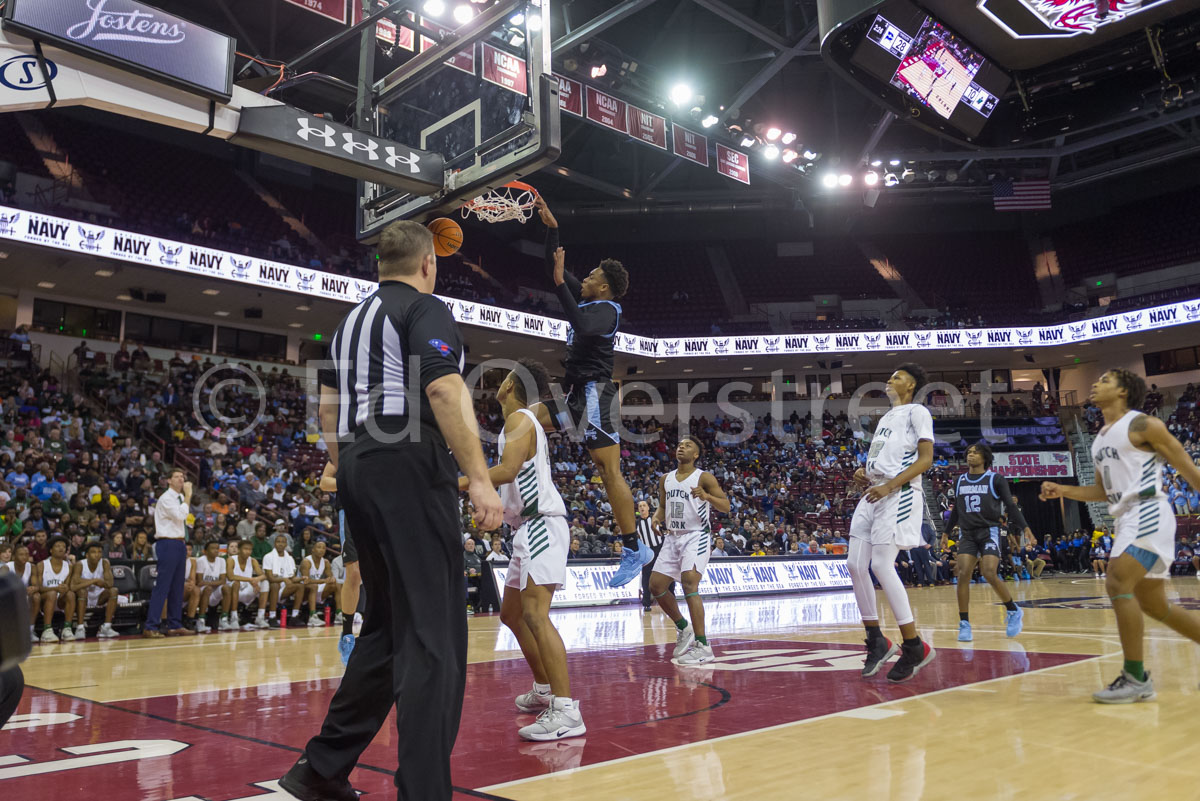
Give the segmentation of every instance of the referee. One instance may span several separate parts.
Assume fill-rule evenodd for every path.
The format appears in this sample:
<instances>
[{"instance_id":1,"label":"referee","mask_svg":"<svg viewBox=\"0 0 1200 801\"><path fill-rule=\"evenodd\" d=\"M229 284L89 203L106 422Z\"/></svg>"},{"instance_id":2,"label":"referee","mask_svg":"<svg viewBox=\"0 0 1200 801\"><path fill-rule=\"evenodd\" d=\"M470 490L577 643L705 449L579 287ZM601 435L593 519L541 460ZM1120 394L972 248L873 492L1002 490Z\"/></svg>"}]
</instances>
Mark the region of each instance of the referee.
<instances>
[{"instance_id":1,"label":"referee","mask_svg":"<svg viewBox=\"0 0 1200 801\"><path fill-rule=\"evenodd\" d=\"M652 572L663 543L663 536L654 528L650 515L650 507L648 502L643 500L637 503L637 511L636 530L640 543L653 551L654 557L649 563L642 568L641 581L641 601L644 611L651 611L653 599L649 587L650 576ZM674 581L670 590L674 592Z\"/></svg>"},{"instance_id":2,"label":"referee","mask_svg":"<svg viewBox=\"0 0 1200 801\"><path fill-rule=\"evenodd\" d=\"M480 529L491 530L501 523L502 505L488 478L469 393L461 377L464 349L457 326L443 302L432 296L437 274L433 237L423 225L403 220L385 228L378 247L379 289L351 310L330 341L332 368L319 371L321 426L349 528L353 533L366 595L364 624L322 728L279 784L300 801L356 801L347 777L396 704L397 798L406 801L451 801L450 756L458 730L464 694L467 638L464 577L455 462L470 481L469 494Z\"/></svg>"}]
</instances>

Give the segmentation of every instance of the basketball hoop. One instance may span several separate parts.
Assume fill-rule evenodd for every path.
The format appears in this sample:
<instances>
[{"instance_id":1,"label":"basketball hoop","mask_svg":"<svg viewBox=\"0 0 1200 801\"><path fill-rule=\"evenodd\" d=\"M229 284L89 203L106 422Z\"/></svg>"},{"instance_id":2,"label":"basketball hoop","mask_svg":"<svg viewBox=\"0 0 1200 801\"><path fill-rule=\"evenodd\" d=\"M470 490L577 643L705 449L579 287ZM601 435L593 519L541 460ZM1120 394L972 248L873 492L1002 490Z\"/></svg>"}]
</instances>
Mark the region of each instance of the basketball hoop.
<instances>
[{"instance_id":1,"label":"basketball hoop","mask_svg":"<svg viewBox=\"0 0 1200 801\"><path fill-rule=\"evenodd\" d=\"M519 181L513 181L488 192L464 204L462 214L464 218L473 215L480 220L490 223L515 220L525 223L531 219L538 193L534 187Z\"/></svg>"}]
</instances>

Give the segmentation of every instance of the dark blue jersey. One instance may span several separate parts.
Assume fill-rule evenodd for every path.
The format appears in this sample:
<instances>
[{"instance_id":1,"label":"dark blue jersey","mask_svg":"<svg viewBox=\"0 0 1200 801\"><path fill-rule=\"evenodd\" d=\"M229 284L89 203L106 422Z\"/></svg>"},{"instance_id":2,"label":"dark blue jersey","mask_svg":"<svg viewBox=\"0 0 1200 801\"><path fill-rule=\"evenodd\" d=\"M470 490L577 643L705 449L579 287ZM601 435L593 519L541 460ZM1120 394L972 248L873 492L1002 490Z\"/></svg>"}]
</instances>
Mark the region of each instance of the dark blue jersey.
<instances>
[{"instance_id":1,"label":"dark blue jersey","mask_svg":"<svg viewBox=\"0 0 1200 801\"><path fill-rule=\"evenodd\" d=\"M1007 511L1010 523L1015 523L1021 532L1028 526L1019 507L1014 500L1006 477L989 470L979 475L963 474L956 480L954 505L947 527L952 530L955 525L964 530L984 529L1001 526L1000 517Z\"/></svg>"}]
</instances>

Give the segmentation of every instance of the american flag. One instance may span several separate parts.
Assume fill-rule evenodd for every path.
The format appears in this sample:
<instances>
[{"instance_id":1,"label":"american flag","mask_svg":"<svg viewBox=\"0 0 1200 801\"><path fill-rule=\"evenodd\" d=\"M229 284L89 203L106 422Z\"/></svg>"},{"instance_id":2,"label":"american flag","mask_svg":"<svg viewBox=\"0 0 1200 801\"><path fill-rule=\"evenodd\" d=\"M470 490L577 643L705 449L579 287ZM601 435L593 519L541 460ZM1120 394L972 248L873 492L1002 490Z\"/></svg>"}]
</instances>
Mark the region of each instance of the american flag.
<instances>
[{"instance_id":1,"label":"american flag","mask_svg":"<svg viewBox=\"0 0 1200 801\"><path fill-rule=\"evenodd\" d=\"M1050 184L1048 180L1017 181L1006 178L992 181L994 209L998 211L1049 210L1051 206Z\"/></svg>"}]
</instances>

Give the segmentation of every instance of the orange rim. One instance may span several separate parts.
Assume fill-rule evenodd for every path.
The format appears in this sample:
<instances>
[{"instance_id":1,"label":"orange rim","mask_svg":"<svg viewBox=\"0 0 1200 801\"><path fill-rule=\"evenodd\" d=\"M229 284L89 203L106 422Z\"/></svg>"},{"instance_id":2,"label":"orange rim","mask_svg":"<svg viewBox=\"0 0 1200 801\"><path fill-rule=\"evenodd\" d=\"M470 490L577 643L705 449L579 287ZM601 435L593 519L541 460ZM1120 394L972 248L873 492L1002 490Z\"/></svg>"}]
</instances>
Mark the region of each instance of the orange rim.
<instances>
[{"instance_id":1,"label":"orange rim","mask_svg":"<svg viewBox=\"0 0 1200 801\"><path fill-rule=\"evenodd\" d=\"M510 207L506 205L500 205L477 198L464 203L464 207L471 210L500 210ZM530 193L536 198L540 196L536 188L526 183L519 181L512 181L503 185L503 188L508 188ZM532 207L534 202L530 201L526 203L518 204L521 208Z\"/></svg>"}]
</instances>

